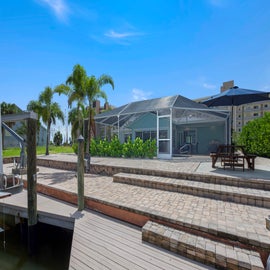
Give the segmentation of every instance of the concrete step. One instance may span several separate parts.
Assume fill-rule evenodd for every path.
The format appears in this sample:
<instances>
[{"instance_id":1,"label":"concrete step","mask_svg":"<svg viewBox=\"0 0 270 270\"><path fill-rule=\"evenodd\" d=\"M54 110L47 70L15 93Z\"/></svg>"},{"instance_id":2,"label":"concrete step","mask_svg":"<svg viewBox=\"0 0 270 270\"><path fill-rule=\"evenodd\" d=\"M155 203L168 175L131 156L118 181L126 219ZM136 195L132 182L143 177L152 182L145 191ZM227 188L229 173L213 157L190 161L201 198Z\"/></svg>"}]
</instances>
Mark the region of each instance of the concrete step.
<instances>
[{"instance_id":1,"label":"concrete step","mask_svg":"<svg viewBox=\"0 0 270 270\"><path fill-rule=\"evenodd\" d=\"M229 245L205 238L187 233L183 231L177 230L167 226L162 225L155 222L149 221L142 227L142 240L179 254L186 257L214 267L218 269L244 269L263 270L264 268L262 261L258 252Z\"/></svg>"},{"instance_id":2,"label":"concrete step","mask_svg":"<svg viewBox=\"0 0 270 270\"><path fill-rule=\"evenodd\" d=\"M223 185L201 182L197 181L177 179L165 177L124 173L118 173L113 176L113 181L118 183L122 183L144 187L158 189L175 192L179 192L191 195L226 201L267 208L270 208L270 191L259 190L255 189Z\"/></svg>"}]
</instances>

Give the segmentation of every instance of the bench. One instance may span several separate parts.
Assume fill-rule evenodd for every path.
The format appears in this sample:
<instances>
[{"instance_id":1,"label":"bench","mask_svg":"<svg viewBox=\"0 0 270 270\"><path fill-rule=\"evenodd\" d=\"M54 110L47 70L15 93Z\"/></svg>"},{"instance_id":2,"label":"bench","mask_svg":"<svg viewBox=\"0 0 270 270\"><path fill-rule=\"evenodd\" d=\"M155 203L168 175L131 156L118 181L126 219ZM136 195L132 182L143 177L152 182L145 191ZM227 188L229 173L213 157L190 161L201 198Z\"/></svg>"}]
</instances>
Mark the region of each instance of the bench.
<instances>
[{"instance_id":1,"label":"bench","mask_svg":"<svg viewBox=\"0 0 270 270\"><path fill-rule=\"evenodd\" d=\"M210 157L212 158L212 168L216 168L215 164L220 158L221 164L225 170L226 167L231 167L229 168L235 169L235 167L241 167L244 172L245 166L245 162L246 160L249 169L254 170L255 168L255 161L256 155L248 154L247 155L243 146L229 145L219 145L216 152L214 152L210 153Z\"/></svg>"},{"instance_id":2,"label":"bench","mask_svg":"<svg viewBox=\"0 0 270 270\"><path fill-rule=\"evenodd\" d=\"M244 157L243 155L233 154L225 154L220 156L221 162L221 164L225 170L225 167L229 167L235 169L235 167L241 167L243 170L244 172Z\"/></svg>"}]
</instances>

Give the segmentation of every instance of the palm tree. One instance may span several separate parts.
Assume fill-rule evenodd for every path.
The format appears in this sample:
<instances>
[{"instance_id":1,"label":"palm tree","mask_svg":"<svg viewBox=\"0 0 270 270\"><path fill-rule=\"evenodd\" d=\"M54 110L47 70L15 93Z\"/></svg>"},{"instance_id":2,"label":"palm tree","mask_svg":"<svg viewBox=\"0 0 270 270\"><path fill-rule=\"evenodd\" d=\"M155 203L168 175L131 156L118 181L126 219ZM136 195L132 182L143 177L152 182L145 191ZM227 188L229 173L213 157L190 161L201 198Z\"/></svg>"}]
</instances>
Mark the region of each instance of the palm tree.
<instances>
[{"instance_id":1,"label":"palm tree","mask_svg":"<svg viewBox=\"0 0 270 270\"><path fill-rule=\"evenodd\" d=\"M50 135L51 124L56 124L56 119L60 119L64 125L64 114L61 109L58 103L54 102L53 101L53 95L57 92L49 87L46 87L44 91L39 95L39 99L37 101L33 100L28 103L27 109L30 110L35 111L38 115L39 119L41 118L42 120L45 124L47 128L46 143L46 155L49 155L49 151Z\"/></svg>"},{"instance_id":2,"label":"palm tree","mask_svg":"<svg viewBox=\"0 0 270 270\"><path fill-rule=\"evenodd\" d=\"M73 71L71 75L66 79L66 85L60 85L56 88L56 92L60 94L64 94L68 95L68 104L71 108L73 102L77 102L77 113L79 114L80 110L85 103L88 107L88 126L86 142L86 155L90 163L90 154L89 156L90 148L91 132L94 128L93 117L93 102L97 99L101 97L107 101L107 96L105 92L101 89L104 84L110 84L114 90L114 82L111 76L105 74L97 78L94 76L87 76L85 69L80 65L78 64L73 67ZM78 137L83 125L82 119L78 116L78 125L77 123L78 131L77 135Z\"/></svg>"},{"instance_id":3,"label":"palm tree","mask_svg":"<svg viewBox=\"0 0 270 270\"><path fill-rule=\"evenodd\" d=\"M87 75L85 69L81 66L78 64L73 67L73 71L72 73L67 79L65 84L58 85L55 89L55 90L59 95L64 94L68 96L68 105L71 109L73 102L77 102L76 109L72 111L71 119L70 123L75 123L75 125L71 127L74 131L76 125L76 130L77 131L72 134L78 137L81 134L83 125L83 118L79 116L81 116L83 111L85 111L84 105L85 93L85 87L87 79ZM77 117L76 115L77 112Z\"/></svg>"},{"instance_id":4,"label":"palm tree","mask_svg":"<svg viewBox=\"0 0 270 270\"><path fill-rule=\"evenodd\" d=\"M78 138L78 133L83 134L83 127L81 124L83 120L83 119L87 118L88 114L86 109L84 105L82 103L79 107L71 109L68 114L68 124L71 124L71 130L72 140L76 139L77 136Z\"/></svg>"},{"instance_id":5,"label":"palm tree","mask_svg":"<svg viewBox=\"0 0 270 270\"><path fill-rule=\"evenodd\" d=\"M90 160L90 146L92 130L94 129L93 113L94 115L93 106L93 102L98 99L103 98L107 103L107 96L105 92L101 89L103 85L110 84L113 90L114 88L114 82L111 76L104 74L97 78L95 76L91 76L87 78L85 98L87 100L88 104L88 114L89 112L88 121L88 127L86 149L86 154L89 158L86 160Z\"/></svg>"},{"instance_id":6,"label":"palm tree","mask_svg":"<svg viewBox=\"0 0 270 270\"><path fill-rule=\"evenodd\" d=\"M85 88L87 79L87 75L85 69L80 65L78 64L74 66L72 74L67 78L66 83L70 88L68 102L69 107L71 107L73 102L77 102L78 123L77 136L77 138L80 134L83 126L83 121L82 114L81 112L85 111L84 105L85 93Z\"/></svg>"}]
</instances>

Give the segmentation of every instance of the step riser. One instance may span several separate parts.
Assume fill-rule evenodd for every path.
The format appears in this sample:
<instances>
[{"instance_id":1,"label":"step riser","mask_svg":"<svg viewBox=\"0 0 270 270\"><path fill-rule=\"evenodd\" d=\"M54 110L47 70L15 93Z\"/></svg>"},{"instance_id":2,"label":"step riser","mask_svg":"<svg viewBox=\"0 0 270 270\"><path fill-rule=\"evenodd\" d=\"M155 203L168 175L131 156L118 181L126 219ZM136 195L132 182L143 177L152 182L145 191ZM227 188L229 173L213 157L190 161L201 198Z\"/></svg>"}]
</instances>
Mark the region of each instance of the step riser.
<instances>
[{"instance_id":1,"label":"step riser","mask_svg":"<svg viewBox=\"0 0 270 270\"><path fill-rule=\"evenodd\" d=\"M237 248L219 243L211 240L200 237L197 237L150 221L145 224L142 230L142 240L158 246L199 262L216 267L218 269L255 269L260 270L264 269L259 253L253 251Z\"/></svg>"},{"instance_id":2,"label":"step riser","mask_svg":"<svg viewBox=\"0 0 270 270\"><path fill-rule=\"evenodd\" d=\"M193 173L157 170L146 169L136 168L132 168L116 166L95 164L91 164L90 168L90 172L94 174L99 174L111 176L120 172L129 173L149 175L164 177L169 177L179 179L184 179L192 181L200 181L200 182L216 184L234 186L248 188L254 188L264 190L270 190L270 181L259 179L254 180L244 179L226 176L212 175L205 175ZM76 170L76 163L57 160L51 160L41 159L37 158L37 165L47 167L59 169L72 170ZM14 162L13 161L6 160L6 162ZM247 170L247 176L249 173Z\"/></svg>"},{"instance_id":3,"label":"step riser","mask_svg":"<svg viewBox=\"0 0 270 270\"><path fill-rule=\"evenodd\" d=\"M142 187L157 189L174 192L178 192L196 196L204 197L219 200L237 203L253 206L268 208L270 209L270 198L263 198L259 196L253 196L235 193L232 193L221 191L204 189L200 188L173 184L167 183L163 183L152 181L120 176L114 175L113 180L114 182L127 184L134 185Z\"/></svg>"}]
</instances>

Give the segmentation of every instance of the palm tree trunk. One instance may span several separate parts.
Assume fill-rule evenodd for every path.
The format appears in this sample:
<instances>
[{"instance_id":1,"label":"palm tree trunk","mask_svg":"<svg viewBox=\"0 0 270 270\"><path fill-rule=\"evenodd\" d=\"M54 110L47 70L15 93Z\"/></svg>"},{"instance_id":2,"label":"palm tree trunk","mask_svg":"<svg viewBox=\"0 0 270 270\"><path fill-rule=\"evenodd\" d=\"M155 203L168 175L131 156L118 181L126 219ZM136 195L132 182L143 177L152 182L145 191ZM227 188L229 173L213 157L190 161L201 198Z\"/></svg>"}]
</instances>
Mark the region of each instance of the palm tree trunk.
<instances>
[{"instance_id":1,"label":"palm tree trunk","mask_svg":"<svg viewBox=\"0 0 270 270\"><path fill-rule=\"evenodd\" d=\"M89 154L90 152L90 148L91 132L91 109L89 106L89 115L88 119L87 132L87 137L86 150L86 154Z\"/></svg>"},{"instance_id":2,"label":"palm tree trunk","mask_svg":"<svg viewBox=\"0 0 270 270\"><path fill-rule=\"evenodd\" d=\"M46 151L45 155L49 155L49 150L50 136L50 128L51 124L49 120L47 127L47 131L46 142Z\"/></svg>"},{"instance_id":3,"label":"palm tree trunk","mask_svg":"<svg viewBox=\"0 0 270 270\"><path fill-rule=\"evenodd\" d=\"M86 169L89 173L90 169L90 162L91 156L90 152L91 138L91 123L92 109L89 103L89 112L88 125L88 129L87 134L88 136L86 144L86 154L85 156L87 160L87 167Z\"/></svg>"}]
</instances>

